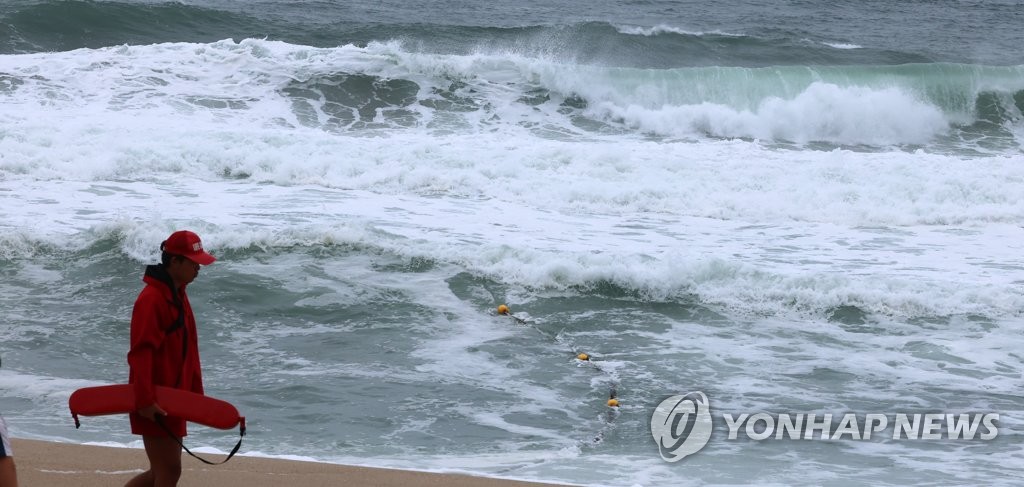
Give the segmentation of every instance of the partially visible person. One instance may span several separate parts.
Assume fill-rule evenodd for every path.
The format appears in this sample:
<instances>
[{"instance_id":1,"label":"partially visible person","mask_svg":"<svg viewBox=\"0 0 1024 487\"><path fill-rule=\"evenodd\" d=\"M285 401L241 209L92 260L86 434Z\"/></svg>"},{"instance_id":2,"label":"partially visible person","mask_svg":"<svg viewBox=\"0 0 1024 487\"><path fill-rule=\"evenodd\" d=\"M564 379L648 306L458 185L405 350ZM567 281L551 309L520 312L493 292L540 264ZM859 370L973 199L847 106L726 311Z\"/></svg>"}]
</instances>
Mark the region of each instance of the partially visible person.
<instances>
[{"instance_id":1,"label":"partially visible person","mask_svg":"<svg viewBox=\"0 0 1024 487\"><path fill-rule=\"evenodd\" d=\"M15 464L12 450L10 446L10 440L7 428L7 424L2 415L0 415L0 487L17 487L18 484Z\"/></svg>"},{"instance_id":2,"label":"partially visible person","mask_svg":"<svg viewBox=\"0 0 1024 487\"><path fill-rule=\"evenodd\" d=\"M126 358L130 367L129 382L133 386L137 411L129 415L132 433L141 435L150 466L148 470L130 480L125 487L175 487L181 475L181 438L187 434L185 421L181 418L169 417L155 399L155 386L171 387L202 394L203 386L195 320L185 289L197 276L201 265L211 265L216 259L203 249L199 236L192 232L183 230L172 233L161 245L161 264L147 266L143 279L146 285L137 298L134 306L130 331L130 349Z\"/></svg>"},{"instance_id":3,"label":"partially visible person","mask_svg":"<svg viewBox=\"0 0 1024 487\"><path fill-rule=\"evenodd\" d=\"M17 487L18 483L15 463L10 445L6 422L2 416L0 416L0 487Z\"/></svg>"}]
</instances>

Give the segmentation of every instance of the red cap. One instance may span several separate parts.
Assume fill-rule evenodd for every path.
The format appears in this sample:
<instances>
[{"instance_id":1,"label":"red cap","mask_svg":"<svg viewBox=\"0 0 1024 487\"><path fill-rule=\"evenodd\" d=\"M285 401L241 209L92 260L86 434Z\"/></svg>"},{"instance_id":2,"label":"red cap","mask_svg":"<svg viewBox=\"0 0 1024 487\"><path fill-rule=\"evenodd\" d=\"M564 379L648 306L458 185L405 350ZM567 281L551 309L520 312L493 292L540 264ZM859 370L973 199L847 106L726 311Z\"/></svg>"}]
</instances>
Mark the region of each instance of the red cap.
<instances>
[{"instance_id":1,"label":"red cap","mask_svg":"<svg viewBox=\"0 0 1024 487\"><path fill-rule=\"evenodd\" d=\"M201 265L208 265L213 263L216 259L211 255L205 252L202 246L202 243L198 235L190 231L184 230L180 230L170 235L161 245L161 250L170 254L183 256Z\"/></svg>"}]
</instances>

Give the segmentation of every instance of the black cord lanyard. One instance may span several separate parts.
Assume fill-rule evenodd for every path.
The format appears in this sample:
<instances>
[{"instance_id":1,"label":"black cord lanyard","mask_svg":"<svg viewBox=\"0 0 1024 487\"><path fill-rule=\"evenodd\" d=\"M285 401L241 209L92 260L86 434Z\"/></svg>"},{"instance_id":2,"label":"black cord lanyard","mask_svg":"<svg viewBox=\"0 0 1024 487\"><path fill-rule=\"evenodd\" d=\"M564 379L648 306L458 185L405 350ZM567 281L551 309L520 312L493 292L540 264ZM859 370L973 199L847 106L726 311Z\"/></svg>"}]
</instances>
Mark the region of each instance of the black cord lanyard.
<instances>
[{"instance_id":1,"label":"black cord lanyard","mask_svg":"<svg viewBox=\"0 0 1024 487\"><path fill-rule=\"evenodd\" d=\"M182 341L182 367L179 371L178 378L175 382L174 388L179 388L181 384L183 377L189 343L189 336L187 328L185 325L185 308L173 286L170 285L173 298L172 304L178 311L178 316L174 323L166 330L165 336L181 328L183 334ZM212 462L196 455L192 452L183 444L182 439L173 434L164 423L161 415L154 415L155 422L171 437L174 438L181 448L191 456L209 465L217 465L225 463L233 457L240 448L245 434L245 429L244 422L240 429L240 438L227 457L223 461L217 462Z\"/></svg>"},{"instance_id":2,"label":"black cord lanyard","mask_svg":"<svg viewBox=\"0 0 1024 487\"><path fill-rule=\"evenodd\" d=\"M236 454L240 447L245 434L245 428L243 425L240 429L240 438L234 447L225 459L219 462L212 462L196 455L192 452L183 444L182 439L172 433L164 423L161 415L154 415L155 422L171 437L174 438L181 448L191 456L208 465L219 465L227 462Z\"/></svg>"}]
</instances>

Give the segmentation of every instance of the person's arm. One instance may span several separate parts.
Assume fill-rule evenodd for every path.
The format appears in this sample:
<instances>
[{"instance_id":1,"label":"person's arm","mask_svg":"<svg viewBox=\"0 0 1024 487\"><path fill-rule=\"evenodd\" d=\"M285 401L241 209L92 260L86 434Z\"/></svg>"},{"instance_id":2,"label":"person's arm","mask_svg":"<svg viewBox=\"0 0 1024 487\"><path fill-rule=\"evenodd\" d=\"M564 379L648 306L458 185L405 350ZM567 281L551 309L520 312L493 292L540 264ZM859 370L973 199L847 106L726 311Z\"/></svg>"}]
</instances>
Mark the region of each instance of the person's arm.
<instances>
[{"instance_id":1,"label":"person's arm","mask_svg":"<svg viewBox=\"0 0 1024 487\"><path fill-rule=\"evenodd\" d=\"M152 419L153 412L164 413L156 404L154 383L152 382L155 352L163 341L165 335L159 324L158 313L162 303L149 294L143 292L136 301L133 311L130 332L130 348L127 359L132 372L136 408L143 416Z\"/></svg>"}]
</instances>

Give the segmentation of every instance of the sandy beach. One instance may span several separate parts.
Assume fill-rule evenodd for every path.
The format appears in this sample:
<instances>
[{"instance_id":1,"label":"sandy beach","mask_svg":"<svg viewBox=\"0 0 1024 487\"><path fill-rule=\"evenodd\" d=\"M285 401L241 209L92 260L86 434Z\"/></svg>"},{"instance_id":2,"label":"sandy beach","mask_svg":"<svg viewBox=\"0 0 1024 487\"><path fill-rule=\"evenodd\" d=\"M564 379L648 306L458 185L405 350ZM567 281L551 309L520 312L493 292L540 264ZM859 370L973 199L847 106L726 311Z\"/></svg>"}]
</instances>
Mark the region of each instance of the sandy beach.
<instances>
[{"instance_id":1,"label":"sandy beach","mask_svg":"<svg viewBox=\"0 0 1024 487\"><path fill-rule=\"evenodd\" d=\"M243 486L247 487L300 485L306 487L351 485L389 487L472 486L497 487L551 486L556 484L525 482L452 474L443 474L309 462L237 456L227 463L219 466L209 466L187 456L183 457L183 472L179 486L220 487ZM120 486L147 466L144 450L139 449L90 446L19 439L12 439L20 487L85 487ZM203 454L204 458L219 460L224 456Z\"/></svg>"}]
</instances>

